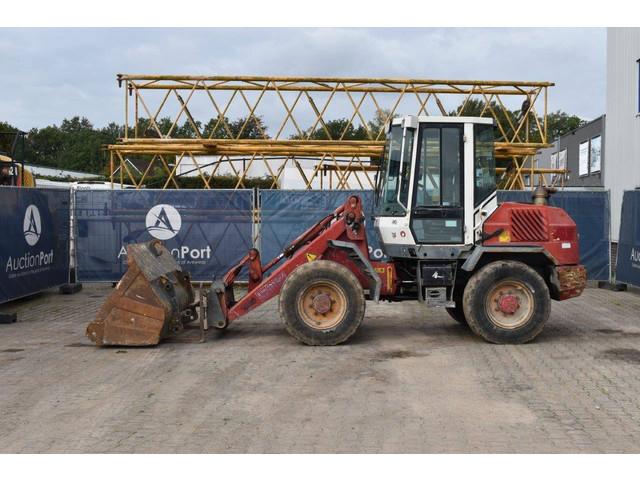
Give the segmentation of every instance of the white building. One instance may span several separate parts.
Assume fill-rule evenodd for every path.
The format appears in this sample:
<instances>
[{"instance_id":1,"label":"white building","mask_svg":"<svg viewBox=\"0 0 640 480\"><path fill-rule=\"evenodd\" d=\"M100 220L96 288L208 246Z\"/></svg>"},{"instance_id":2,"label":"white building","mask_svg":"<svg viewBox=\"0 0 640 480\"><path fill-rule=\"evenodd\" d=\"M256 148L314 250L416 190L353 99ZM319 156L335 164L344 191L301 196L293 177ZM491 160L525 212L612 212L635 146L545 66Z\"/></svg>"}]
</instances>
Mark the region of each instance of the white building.
<instances>
[{"instance_id":1,"label":"white building","mask_svg":"<svg viewBox=\"0 0 640 480\"><path fill-rule=\"evenodd\" d=\"M607 52L606 133L605 154L609 167L604 178L604 188L610 191L611 205L611 236L613 242L618 242L623 191L640 188L640 28L609 28L607 32Z\"/></svg>"},{"instance_id":2,"label":"white building","mask_svg":"<svg viewBox=\"0 0 640 480\"><path fill-rule=\"evenodd\" d=\"M62 179L71 178L81 180L87 180L100 178L100 175L84 172L69 170L65 170L53 167L36 165L34 164L25 164L25 168L32 172L36 176L41 176L54 177Z\"/></svg>"},{"instance_id":3,"label":"white building","mask_svg":"<svg viewBox=\"0 0 640 480\"><path fill-rule=\"evenodd\" d=\"M284 190L306 189L306 182L302 175L311 180L311 188L316 189L339 189L340 175L336 172L318 172L314 177L314 171L319 160L315 158L297 158L300 168L296 167L291 159L287 160L283 158L268 158L269 169L263 159L258 157L251 161L250 157L245 159L234 159L233 168L228 160L223 160L221 164L217 166L220 156L196 156L197 166L192 157L184 156L180 161L177 171L178 176L197 176L201 173L208 176L216 166L215 175L226 175L235 176L244 170L248 178L264 178L276 173L282 168L283 162L287 162L279 178L278 187ZM372 189L373 172L366 173L360 170L350 172L346 177L346 186L350 189ZM345 168L350 162L350 158L344 157L335 157L341 168ZM332 160L325 160L322 164L329 167L334 165ZM362 163L367 166L371 163L368 158L362 158ZM351 162L354 168L358 166L356 162Z\"/></svg>"}]
</instances>

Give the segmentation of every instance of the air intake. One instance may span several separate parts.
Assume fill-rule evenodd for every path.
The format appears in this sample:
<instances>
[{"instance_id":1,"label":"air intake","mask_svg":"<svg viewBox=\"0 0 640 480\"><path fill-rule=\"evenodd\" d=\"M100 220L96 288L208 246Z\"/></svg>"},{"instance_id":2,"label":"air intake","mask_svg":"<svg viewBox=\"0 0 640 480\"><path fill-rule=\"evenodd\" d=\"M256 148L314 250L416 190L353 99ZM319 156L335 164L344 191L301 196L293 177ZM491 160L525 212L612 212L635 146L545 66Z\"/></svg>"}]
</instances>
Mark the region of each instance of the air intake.
<instances>
[{"instance_id":1,"label":"air intake","mask_svg":"<svg viewBox=\"0 0 640 480\"><path fill-rule=\"evenodd\" d=\"M531 241L540 242L548 240L548 232L546 220L542 212L539 209L521 208L511 210L511 231L512 241L521 242Z\"/></svg>"}]
</instances>

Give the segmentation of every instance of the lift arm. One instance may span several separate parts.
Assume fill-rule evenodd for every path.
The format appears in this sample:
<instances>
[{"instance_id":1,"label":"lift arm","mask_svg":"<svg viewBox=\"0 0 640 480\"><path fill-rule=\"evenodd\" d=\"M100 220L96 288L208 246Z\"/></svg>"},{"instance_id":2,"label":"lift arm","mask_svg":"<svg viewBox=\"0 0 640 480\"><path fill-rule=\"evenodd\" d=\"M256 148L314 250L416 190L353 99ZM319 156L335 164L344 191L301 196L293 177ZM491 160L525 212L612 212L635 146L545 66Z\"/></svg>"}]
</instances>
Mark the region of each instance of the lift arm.
<instances>
[{"instance_id":1,"label":"lift arm","mask_svg":"<svg viewBox=\"0 0 640 480\"><path fill-rule=\"evenodd\" d=\"M361 199L354 195L349 197L344 204L309 228L298 237L277 256L265 265L261 267L258 251L253 249L219 281L214 281L208 296L208 318L210 323L219 328L224 328L230 323L278 295L287 276L296 268L305 263L324 258L339 262L351 270L359 280L364 288L373 287L377 294L381 291L387 295L395 290L395 270L388 276L386 266L391 264L369 261L368 250ZM236 302L234 295L234 280L246 264L249 268L249 285L247 294ZM352 245L350 250L335 245L344 245L345 241ZM279 264L266 278L264 275ZM384 271L385 275L375 273Z\"/></svg>"}]
</instances>

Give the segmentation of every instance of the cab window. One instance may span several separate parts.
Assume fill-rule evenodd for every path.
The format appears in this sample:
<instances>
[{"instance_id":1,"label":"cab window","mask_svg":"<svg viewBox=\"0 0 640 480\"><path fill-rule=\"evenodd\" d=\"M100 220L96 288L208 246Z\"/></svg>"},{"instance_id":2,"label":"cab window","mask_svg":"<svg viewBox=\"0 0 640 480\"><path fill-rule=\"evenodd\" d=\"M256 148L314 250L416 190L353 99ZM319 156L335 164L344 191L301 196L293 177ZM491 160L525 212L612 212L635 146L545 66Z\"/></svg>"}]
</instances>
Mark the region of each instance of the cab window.
<instances>
[{"instance_id":1,"label":"cab window","mask_svg":"<svg viewBox=\"0 0 640 480\"><path fill-rule=\"evenodd\" d=\"M457 207L462 205L461 172L461 151L462 131L459 126L424 126L421 131L417 172L416 195L415 206L438 207Z\"/></svg>"},{"instance_id":2,"label":"cab window","mask_svg":"<svg viewBox=\"0 0 640 480\"><path fill-rule=\"evenodd\" d=\"M388 137L381 172L380 184L378 190L380 199L378 211L380 215L393 216L405 216L408 198L411 162L411 155L413 147L414 129L404 129L399 125L392 127Z\"/></svg>"},{"instance_id":3,"label":"cab window","mask_svg":"<svg viewBox=\"0 0 640 480\"><path fill-rule=\"evenodd\" d=\"M494 130L492 125L483 125L475 124L474 129L474 205L476 207L492 194L496 189L496 181L494 149Z\"/></svg>"}]
</instances>

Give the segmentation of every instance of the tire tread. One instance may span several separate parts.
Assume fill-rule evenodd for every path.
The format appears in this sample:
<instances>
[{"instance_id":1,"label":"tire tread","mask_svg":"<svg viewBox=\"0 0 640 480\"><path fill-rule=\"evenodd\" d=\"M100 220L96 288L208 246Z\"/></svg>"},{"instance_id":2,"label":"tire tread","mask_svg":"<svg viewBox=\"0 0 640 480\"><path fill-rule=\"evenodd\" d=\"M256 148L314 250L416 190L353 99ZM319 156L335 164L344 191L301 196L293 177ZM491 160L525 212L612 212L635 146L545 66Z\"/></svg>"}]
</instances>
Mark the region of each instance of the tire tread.
<instances>
[{"instance_id":1,"label":"tire tread","mask_svg":"<svg viewBox=\"0 0 640 480\"><path fill-rule=\"evenodd\" d=\"M548 319L550 311L550 295L546 283L534 269L522 262L510 260L498 260L485 265L472 276L466 285L463 296L463 308L468 325L474 333L489 342L500 344L516 344L527 343L537 337L543 329ZM525 277L529 276L539 284L535 286L542 290L541 297L545 299L540 306L540 310L534 313L532 320L525 325L529 325L531 321L537 322L532 329L523 329L523 327L513 330L502 329L501 335L495 333L497 329L491 330L483 325L484 308L480 311L476 304L478 297L486 287L487 279L492 277L502 269L509 269L516 272ZM537 315L538 319L534 320Z\"/></svg>"},{"instance_id":2,"label":"tire tread","mask_svg":"<svg viewBox=\"0 0 640 480\"><path fill-rule=\"evenodd\" d=\"M345 342L354 334L362 322L365 311L365 300L363 288L358 280L352 272L344 266L334 261L322 260L318 260L300 265L288 275L282 287L279 298L279 308L281 318L288 333L297 340L308 345L322 346L332 346ZM347 294L347 302L353 302L354 311L351 319L347 319L347 329L337 335L325 335L321 337L314 335L308 335L294 324L289 317L289 292L296 292L303 288L310 273L316 273L320 270L325 270L330 275L335 275L346 284L343 288L355 290L357 298L352 298Z\"/></svg>"}]
</instances>

